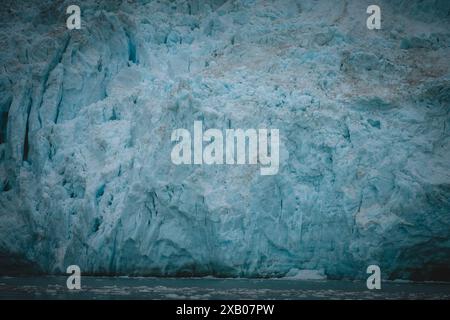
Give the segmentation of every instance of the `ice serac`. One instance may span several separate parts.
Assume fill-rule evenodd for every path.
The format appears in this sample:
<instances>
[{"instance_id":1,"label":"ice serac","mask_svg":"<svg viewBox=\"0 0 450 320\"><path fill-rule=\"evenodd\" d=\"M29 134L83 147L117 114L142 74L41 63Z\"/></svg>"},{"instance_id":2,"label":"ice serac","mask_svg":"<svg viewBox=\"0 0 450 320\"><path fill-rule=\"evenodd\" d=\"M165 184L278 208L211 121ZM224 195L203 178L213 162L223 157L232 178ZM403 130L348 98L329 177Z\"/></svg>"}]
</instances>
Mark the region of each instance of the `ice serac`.
<instances>
[{"instance_id":1,"label":"ice serac","mask_svg":"<svg viewBox=\"0 0 450 320\"><path fill-rule=\"evenodd\" d=\"M70 264L78 264L84 273L144 275L287 276L321 275L330 278L363 278L368 265L379 264L384 278L425 279L449 279L450 248L450 1L377 1L382 9L382 30L366 29L368 1L195 1L82 1L82 30L67 30L65 10L72 1L7 1L0 6L0 126L0 270L8 273L21 260L44 272L63 273ZM174 165L170 159L172 130L179 128L191 130L195 120L201 120L206 128L280 128L280 167L277 176L261 176L257 165L222 166Z\"/></svg>"}]
</instances>

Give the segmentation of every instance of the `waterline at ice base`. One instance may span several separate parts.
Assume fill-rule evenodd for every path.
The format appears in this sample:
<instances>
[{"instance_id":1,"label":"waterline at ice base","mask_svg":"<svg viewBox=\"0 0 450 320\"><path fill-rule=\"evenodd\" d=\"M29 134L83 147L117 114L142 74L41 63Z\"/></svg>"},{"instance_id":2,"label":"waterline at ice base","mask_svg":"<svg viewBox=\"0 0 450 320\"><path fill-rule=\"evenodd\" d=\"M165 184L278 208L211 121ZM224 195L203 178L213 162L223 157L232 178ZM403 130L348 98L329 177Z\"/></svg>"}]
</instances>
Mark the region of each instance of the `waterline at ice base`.
<instances>
[{"instance_id":1,"label":"waterline at ice base","mask_svg":"<svg viewBox=\"0 0 450 320\"><path fill-rule=\"evenodd\" d=\"M360 297L415 298L432 297L449 299L450 266L450 1L369 1L257 0L93 1L6 1L0 5L0 266L0 297L30 296L56 285L57 296L67 297L68 266L79 267L82 287L110 286L101 282L104 277L137 298L142 297L133 290L143 276L147 286L177 287L199 281L194 297L225 299L224 290L244 288L232 298L270 298L296 299L289 292L304 281L314 293L305 298L321 297L316 293L340 282L343 293L362 290ZM381 290L366 287L368 277L380 275ZM187 293L170 289L167 293L184 300ZM267 296L259 292L262 279L267 279ZM30 292L24 293L24 276L29 276ZM166 297L153 292L143 298ZM218 288L216 294L204 288Z\"/></svg>"}]
</instances>

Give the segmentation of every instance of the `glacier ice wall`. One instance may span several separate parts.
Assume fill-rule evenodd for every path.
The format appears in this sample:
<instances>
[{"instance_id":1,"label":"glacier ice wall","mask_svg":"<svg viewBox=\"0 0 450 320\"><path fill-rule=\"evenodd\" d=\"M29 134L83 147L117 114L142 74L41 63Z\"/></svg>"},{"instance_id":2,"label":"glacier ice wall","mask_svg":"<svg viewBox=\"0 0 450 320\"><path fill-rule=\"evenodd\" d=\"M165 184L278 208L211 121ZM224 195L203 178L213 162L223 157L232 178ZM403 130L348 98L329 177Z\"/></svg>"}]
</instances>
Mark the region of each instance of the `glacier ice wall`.
<instances>
[{"instance_id":1,"label":"glacier ice wall","mask_svg":"<svg viewBox=\"0 0 450 320\"><path fill-rule=\"evenodd\" d=\"M283 276L291 270L322 270L330 278L362 278L368 264L379 264L384 278L427 279L450 279L450 3L446 1L379 1L382 11L382 30L370 31L366 27L368 1L257 0L97 1L82 1L82 30L67 30L65 11L72 1L7 1L0 7L0 93L0 269L5 273L25 267L51 273L65 272L67 265L78 264L84 273L150 275ZM279 128L281 137L281 161L278 176L261 176L257 166L174 166L170 160L172 129L191 128L195 120L202 120L207 128Z\"/></svg>"}]
</instances>

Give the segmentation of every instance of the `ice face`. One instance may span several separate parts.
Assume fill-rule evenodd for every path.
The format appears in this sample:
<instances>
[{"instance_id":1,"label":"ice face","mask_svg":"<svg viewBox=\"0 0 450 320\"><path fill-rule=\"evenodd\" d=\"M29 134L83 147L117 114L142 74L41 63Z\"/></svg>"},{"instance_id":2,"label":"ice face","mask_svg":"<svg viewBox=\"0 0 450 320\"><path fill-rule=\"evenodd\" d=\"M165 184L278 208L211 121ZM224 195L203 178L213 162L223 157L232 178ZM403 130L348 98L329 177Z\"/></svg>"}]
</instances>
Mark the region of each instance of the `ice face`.
<instances>
[{"instance_id":1,"label":"ice face","mask_svg":"<svg viewBox=\"0 0 450 320\"><path fill-rule=\"evenodd\" d=\"M81 30L67 30L65 20L70 1L11 1L1 6L0 149L0 264L7 273L18 258L44 272L65 272L67 265L78 264L84 273L165 275L284 276L291 270L317 270L331 278L362 278L368 265L379 264L384 278L426 279L448 278L450 262L450 63L449 2L381 1L382 30L367 30L366 1L180 1L109 1L105 4L83 1ZM195 121L202 121L205 129L256 128L280 129L279 172L275 175L261 176L258 166L174 165L171 160L171 132L178 128L190 128Z\"/></svg>"}]
</instances>

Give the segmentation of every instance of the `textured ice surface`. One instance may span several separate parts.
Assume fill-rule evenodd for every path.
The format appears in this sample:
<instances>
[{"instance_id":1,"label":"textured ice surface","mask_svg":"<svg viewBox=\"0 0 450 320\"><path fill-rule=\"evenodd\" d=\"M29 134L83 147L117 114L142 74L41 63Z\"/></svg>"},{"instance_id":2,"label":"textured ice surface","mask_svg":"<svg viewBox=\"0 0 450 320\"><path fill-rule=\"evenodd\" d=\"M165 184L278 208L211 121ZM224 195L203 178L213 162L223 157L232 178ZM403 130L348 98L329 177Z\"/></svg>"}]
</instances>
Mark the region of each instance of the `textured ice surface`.
<instances>
[{"instance_id":1,"label":"textured ice surface","mask_svg":"<svg viewBox=\"0 0 450 320\"><path fill-rule=\"evenodd\" d=\"M0 113L0 264L5 272L19 271L25 260L46 272L64 272L69 264L79 264L83 273L165 275L284 276L291 270L323 270L328 277L362 278L369 264L379 264L384 278L440 279L449 277L450 255L450 1L377 1L382 9L382 31L366 29L366 8L372 1L220 1L82 1L82 30L67 30L65 10L72 1L3 1L0 10ZM172 129L191 128L195 120L202 120L206 128L280 128L280 169L277 176L260 176L258 166L174 166L170 160Z\"/></svg>"},{"instance_id":2,"label":"textured ice surface","mask_svg":"<svg viewBox=\"0 0 450 320\"><path fill-rule=\"evenodd\" d=\"M283 279L292 280L324 280L327 278L324 274L323 270L300 270L296 268L294 268L290 270L289 271Z\"/></svg>"}]
</instances>

